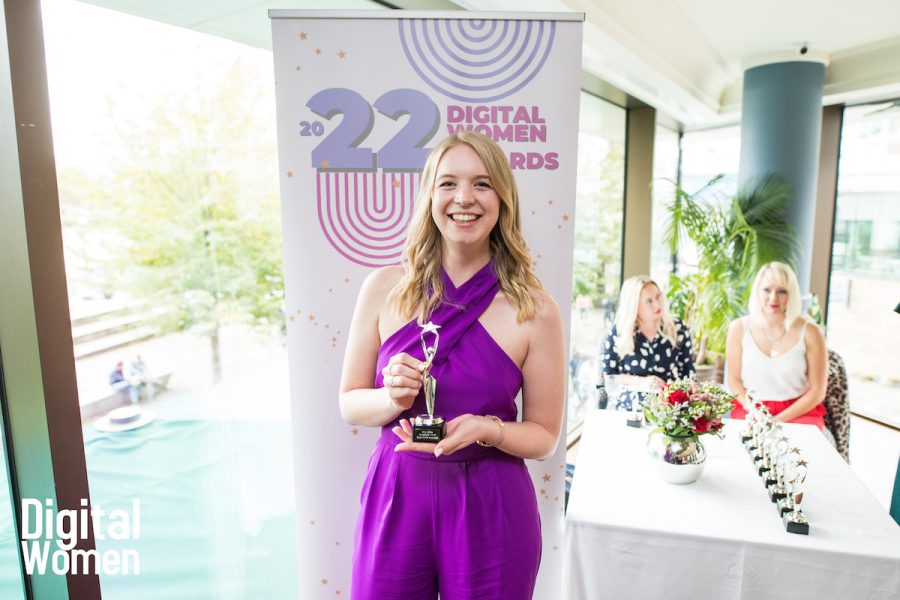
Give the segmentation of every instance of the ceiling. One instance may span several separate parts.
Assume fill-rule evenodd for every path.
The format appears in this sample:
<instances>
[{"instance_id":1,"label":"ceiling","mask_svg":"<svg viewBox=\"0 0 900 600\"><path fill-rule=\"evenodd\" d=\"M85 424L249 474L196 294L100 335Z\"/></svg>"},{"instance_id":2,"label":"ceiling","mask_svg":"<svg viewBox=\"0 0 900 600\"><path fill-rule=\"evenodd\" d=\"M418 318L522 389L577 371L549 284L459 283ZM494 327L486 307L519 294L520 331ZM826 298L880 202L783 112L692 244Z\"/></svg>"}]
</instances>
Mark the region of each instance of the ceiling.
<instances>
[{"instance_id":1,"label":"ceiling","mask_svg":"<svg viewBox=\"0 0 900 600\"><path fill-rule=\"evenodd\" d=\"M652 106L687 130L739 121L742 74L747 67L781 60L816 60L826 63L824 104L872 102L900 96L900 1L890 0L758 0L751 2L736 0L456 0L391 0L381 3L368 0L83 0L89 3L266 48L271 47L268 8L313 9L388 9L384 5L423 10L477 10L585 12L583 69L595 77Z\"/></svg>"}]
</instances>

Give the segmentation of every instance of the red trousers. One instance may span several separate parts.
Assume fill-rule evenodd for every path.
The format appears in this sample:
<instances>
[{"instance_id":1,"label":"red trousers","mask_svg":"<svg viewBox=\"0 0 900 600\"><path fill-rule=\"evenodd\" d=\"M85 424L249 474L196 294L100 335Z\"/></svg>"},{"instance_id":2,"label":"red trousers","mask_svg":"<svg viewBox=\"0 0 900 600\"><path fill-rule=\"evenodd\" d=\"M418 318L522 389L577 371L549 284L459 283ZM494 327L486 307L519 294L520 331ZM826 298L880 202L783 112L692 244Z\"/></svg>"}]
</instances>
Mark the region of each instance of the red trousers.
<instances>
[{"instance_id":1,"label":"red trousers","mask_svg":"<svg viewBox=\"0 0 900 600\"><path fill-rule=\"evenodd\" d=\"M817 426L820 430L824 430L824 418L826 411L824 404L820 403L804 414L791 420L791 423L813 424ZM777 415L786 409L794 403L797 399L792 399L781 401L762 401L768 408L772 415ZM747 413L743 406L737 403L730 416L735 419L744 419Z\"/></svg>"}]
</instances>

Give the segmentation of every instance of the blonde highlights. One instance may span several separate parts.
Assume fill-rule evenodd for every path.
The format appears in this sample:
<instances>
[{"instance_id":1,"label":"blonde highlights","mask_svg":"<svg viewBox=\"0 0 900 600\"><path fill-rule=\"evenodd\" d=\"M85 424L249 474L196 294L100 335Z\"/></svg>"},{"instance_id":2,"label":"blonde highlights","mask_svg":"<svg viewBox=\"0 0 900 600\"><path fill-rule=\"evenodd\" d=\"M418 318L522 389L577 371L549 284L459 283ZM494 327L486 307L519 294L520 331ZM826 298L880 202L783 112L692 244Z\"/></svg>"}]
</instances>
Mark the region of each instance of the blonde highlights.
<instances>
[{"instance_id":1,"label":"blonde highlights","mask_svg":"<svg viewBox=\"0 0 900 600\"><path fill-rule=\"evenodd\" d=\"M441 276L442 254L442 236L430 213L439 163L449 149L460 144L465 144L475 152L484 164L500 203L499 218L489 237L489 246L500 288L517 312L517 321L522 322L531 319L535 313L535 303L529 288L544 289L534 272L531 257L521 232L518 190L505 153L493 140L477 132L465 131L449 136L437 145L429 155L422 173L413 216L408 230L403 258L404 274L390 294L392 309L403 318L409 320L416 317L424 321L442 301L444 294Z\"/></svg>"},{"instance_id":2,"label":"blonde highlights","mask_svg":"<svg viewBox=\"0 0 900 600\"><path fill-rule=\"evenodd\" d=\"M619 298L619 304L616 314L615 324L617 332L615 339L615 350L621 358L631 354L635 351L634 338L639 327L638 315L641 293L646 286L652 285L662 292L662 288L648 276L636 276L628 279L623 282ZM677 331L675 322L668 309L665 294L662 294L662 309L659 329L659 333L675 347L679 346L677 339Z\"/></svg>"},{"instance_id":3,"label":"blonde highlights","mask_svg":"<svg viewBox=\"0 0 900 600\"><path fill-rule=\"evenodd\" d=\"M785 263L774 261L761 266L752 284L748 304L748 310L751 315L761 314L762 310L759 291L760 286L764 277L769 274L773 281L787 291L787 304L785 310L784 328L786 332L800 315L802 308L801 294L798 280L792 268Z\"/></svg>"}]
</instances>

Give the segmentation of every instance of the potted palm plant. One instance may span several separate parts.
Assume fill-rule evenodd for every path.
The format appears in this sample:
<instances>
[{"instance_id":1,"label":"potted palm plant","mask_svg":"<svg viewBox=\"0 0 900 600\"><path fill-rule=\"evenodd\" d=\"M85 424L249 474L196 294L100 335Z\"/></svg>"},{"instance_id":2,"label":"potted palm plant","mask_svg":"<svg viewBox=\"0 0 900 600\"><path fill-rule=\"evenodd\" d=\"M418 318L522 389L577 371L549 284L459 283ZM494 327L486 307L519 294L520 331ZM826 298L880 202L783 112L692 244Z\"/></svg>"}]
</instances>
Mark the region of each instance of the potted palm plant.
<instances>
[{"instance_id":1,"label":"potted palm plant","mask_svg":"<svg viewBox=\"0 0 900 600\"><path fill-rule=\"evenodd\" d=\"M750 284L761 264L774 260L796 264L797 242L793 230L784 218L785 211L793 196L793 189L783 178L771 175L744 186L731 198L716 197L716 189L724 177L720 174L692 195L676 185L674 199L668 207L668 222L663 236L673 255L683 250L689 240L697 250L696 270L681 274L671 273L667 294L672 311L685 322L697 342L696 360L698 379L717 379L720 383L727 330L730 322L743 314L748 300ZM717 368L720 373L711 375Z\"/></svg>"}]
</instances>

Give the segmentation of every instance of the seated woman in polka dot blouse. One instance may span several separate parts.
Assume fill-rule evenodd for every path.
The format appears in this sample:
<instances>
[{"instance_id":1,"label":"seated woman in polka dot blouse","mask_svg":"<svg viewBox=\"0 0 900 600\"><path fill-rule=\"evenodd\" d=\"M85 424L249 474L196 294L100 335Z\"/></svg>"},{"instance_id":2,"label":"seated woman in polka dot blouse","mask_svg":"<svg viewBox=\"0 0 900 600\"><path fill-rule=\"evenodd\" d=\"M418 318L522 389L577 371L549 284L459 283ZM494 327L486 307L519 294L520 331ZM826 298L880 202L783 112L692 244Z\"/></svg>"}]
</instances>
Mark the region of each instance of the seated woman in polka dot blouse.
<instances>
[{"instance_id":1,"label":"seated woman in polka dot blouse","mask_svg":"<svg viewBox=\"0 0 900 600\"><path fill-rule=\"evenodd\" d=\"M615 325L607 338L603 349L602 368L608 382L606 388L610 398L610 407L620 410L631 410L631 399L635 392L640 396L676 379L695 376L691 351L692 345L689 330L677 319L672 317L667 308L665 297L656 283L645 275L630 278L624 282L621 290Z\"/></svg>"}]
</instances>

